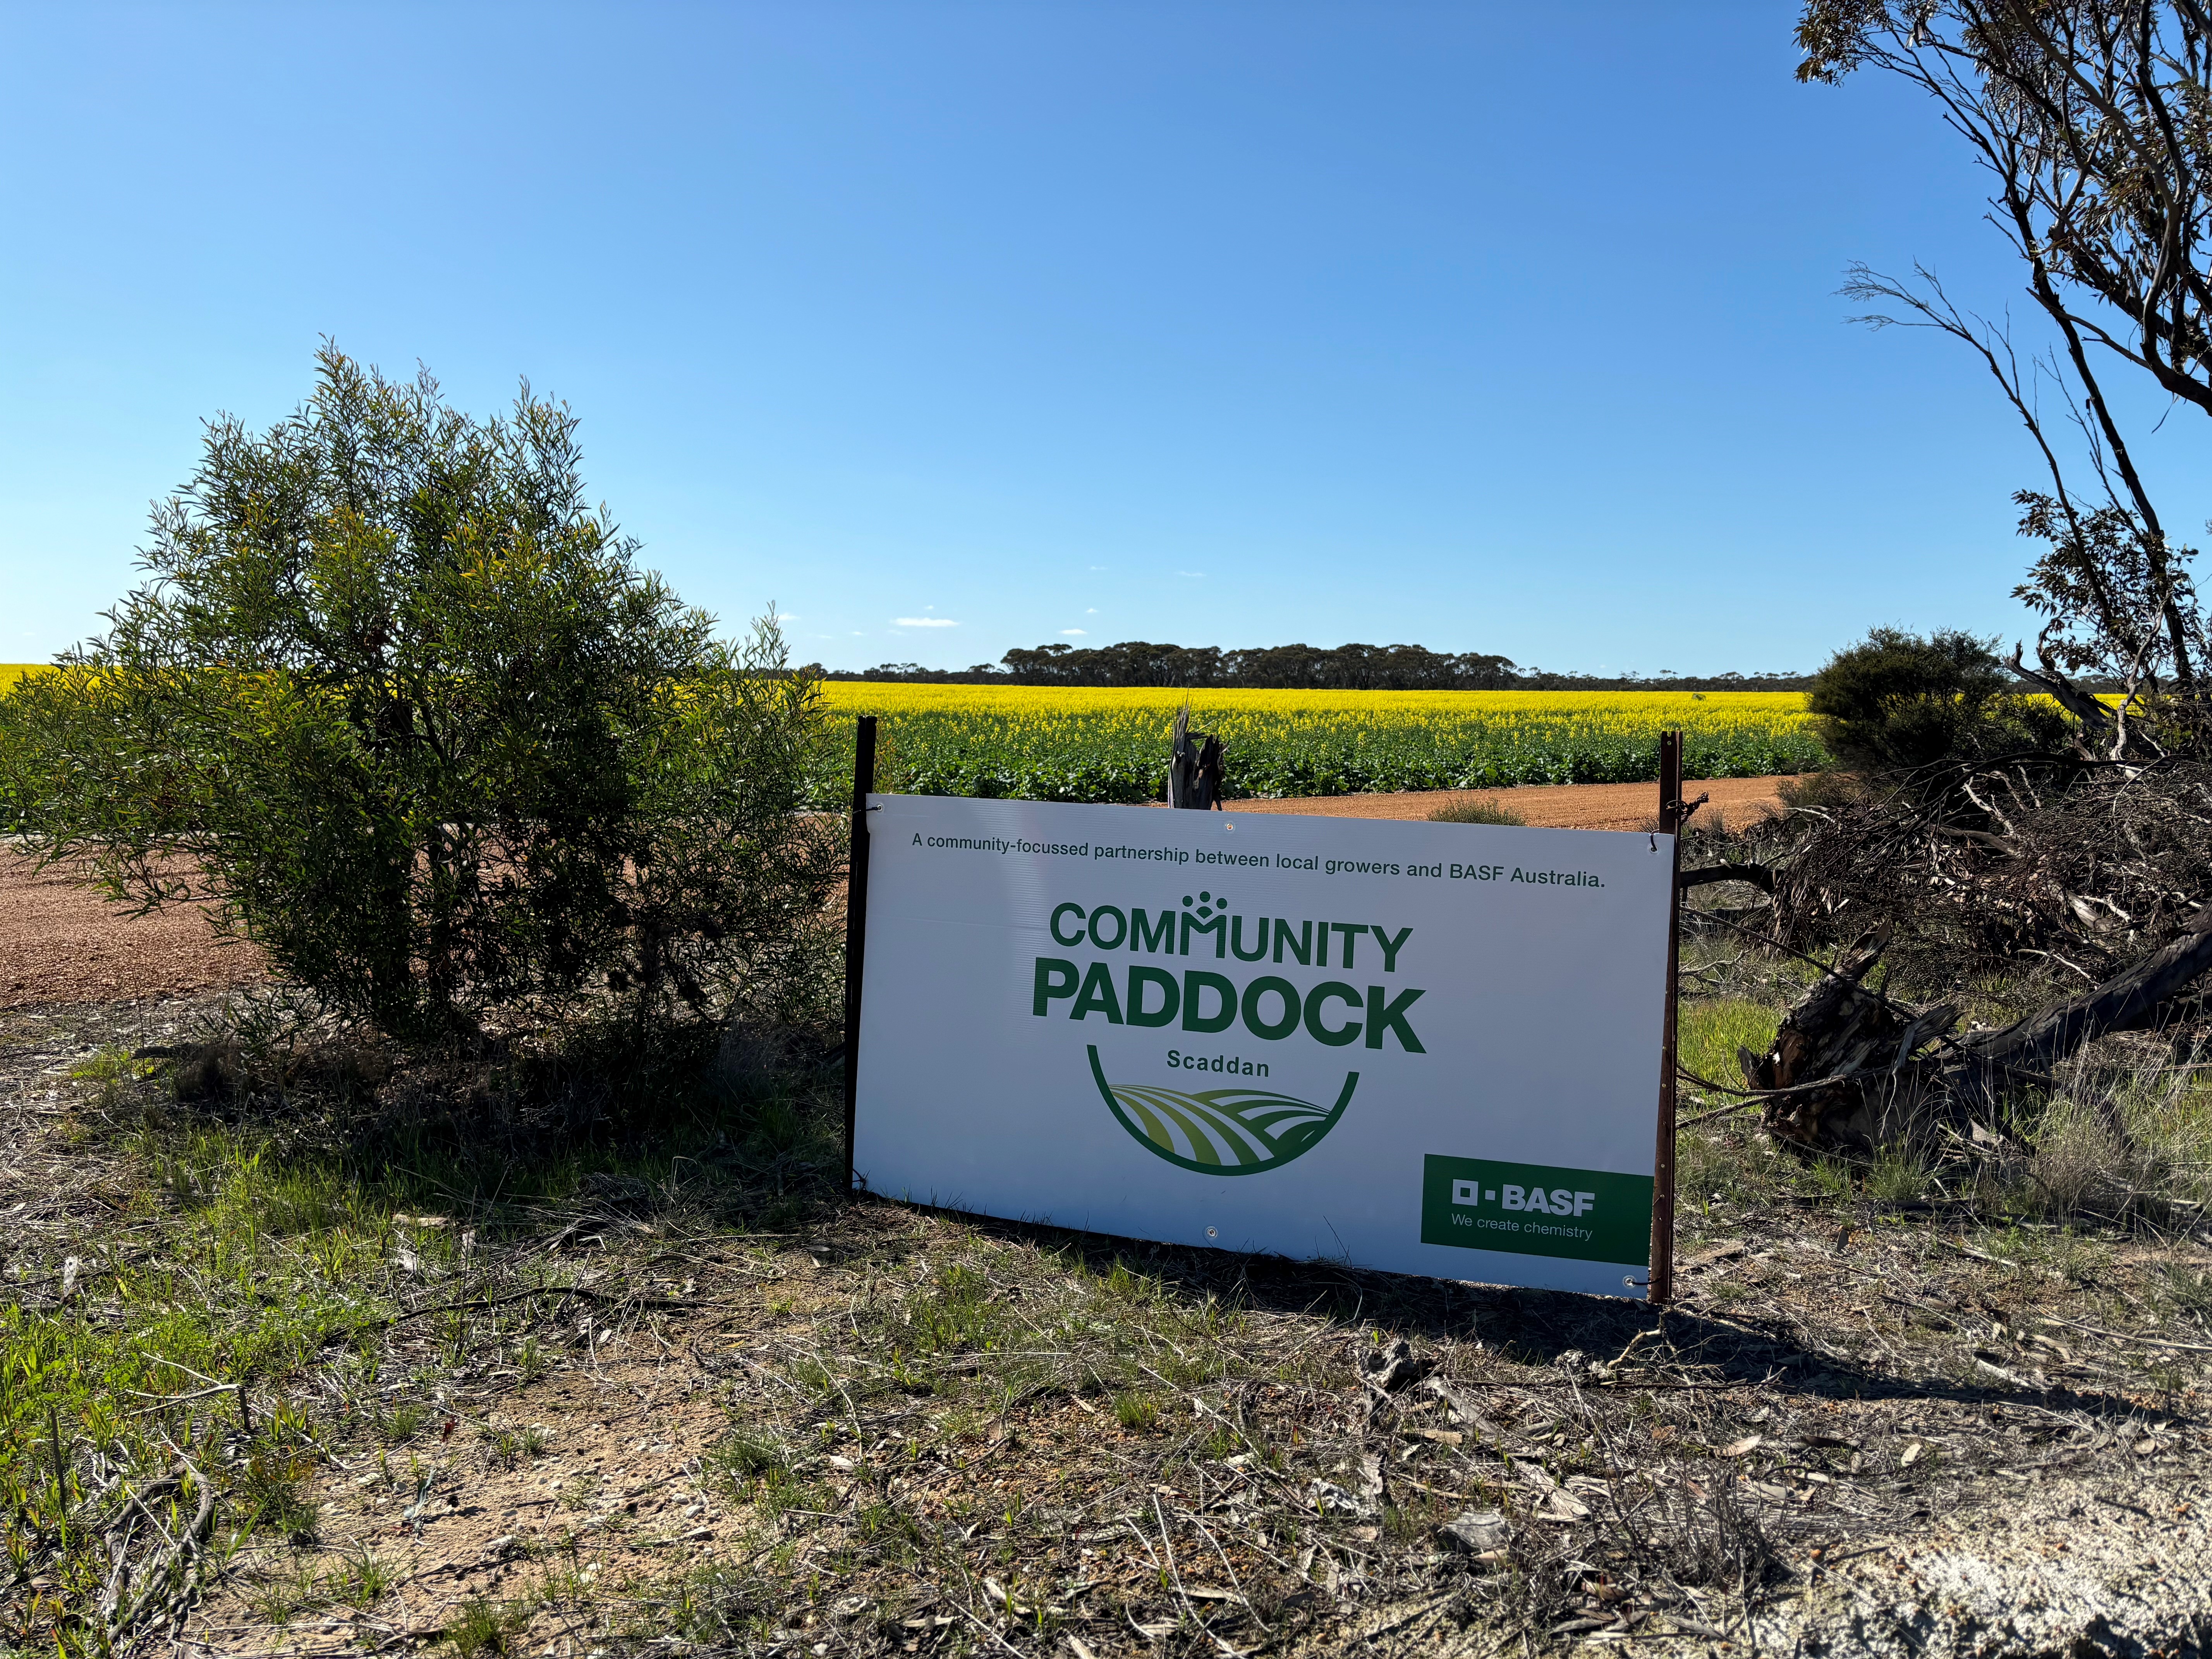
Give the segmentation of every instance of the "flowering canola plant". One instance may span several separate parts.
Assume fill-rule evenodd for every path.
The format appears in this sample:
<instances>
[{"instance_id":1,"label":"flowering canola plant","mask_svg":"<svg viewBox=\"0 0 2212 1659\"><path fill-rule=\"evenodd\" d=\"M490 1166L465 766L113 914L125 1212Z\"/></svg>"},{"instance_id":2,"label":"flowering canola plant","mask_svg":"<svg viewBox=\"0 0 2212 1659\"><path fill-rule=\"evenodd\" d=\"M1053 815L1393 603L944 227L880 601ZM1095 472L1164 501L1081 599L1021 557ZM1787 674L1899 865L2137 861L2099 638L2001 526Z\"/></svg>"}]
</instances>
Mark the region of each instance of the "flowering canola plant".
<instances>
[{"instance_id":1,"label":"flowering canola plant","mask_svg":"<svg viewBox=\"0 0 2212 1659\"><path fill-rule=\"evenodd\" d=\"M1196 729L1218 735L1225 744L1231 797L1322 795L1373 791L1650 781L1656 778L1658 733L1675 727L1684 731L1686 775L1698 778L1813 771L1829 763L1798 693L1589 691L1317 691L1026 687L833 681L821 686L835 735L811 766L808 793L818 806L841 806L849 796L854 716L879 717L878 787L896 792L1089 802L1138 802L1162 798L1171 720L1188 695ZM0 697L22 675L46 665L0 665Z\"/></svg>"},{"instance_id":2,"label":"flowering canola plant","mask_svg":"<svg viewBox=\"0 0 2212 1659\"><path fill-rule=\"evenodd\" d=\"M1326 795L1358 792L1656 780L1659 732L1678 727L1685 733L1685 774L1694 777L1745 776L1814 770L1828 763L1797 692L1330 691L1012 687L835 681L822 688L841 735L817 769L813 793L823 805L842 800L849 788L853 716L878 716L878 788L909 793L1097 802L1139 802L1161 796L1173 713L1189 696L1194 727L1222 739L1231 797Z\"/></svg>"}]
</instances>

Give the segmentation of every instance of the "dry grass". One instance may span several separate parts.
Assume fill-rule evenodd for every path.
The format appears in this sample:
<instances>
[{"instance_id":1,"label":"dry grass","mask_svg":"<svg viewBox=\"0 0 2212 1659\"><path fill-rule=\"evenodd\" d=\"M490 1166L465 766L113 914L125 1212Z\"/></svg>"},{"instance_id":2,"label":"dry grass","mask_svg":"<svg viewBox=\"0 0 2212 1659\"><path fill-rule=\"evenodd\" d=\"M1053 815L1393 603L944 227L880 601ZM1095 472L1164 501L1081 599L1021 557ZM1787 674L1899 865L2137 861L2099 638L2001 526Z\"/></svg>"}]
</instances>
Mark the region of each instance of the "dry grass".
<instances>
[{"instance_id":1,"label":"dry grass","mask_svg":"<svg viewBox=\"0 0 2212 1659\"><path fill-rule=\"evenodd\" d=\"M1439 808L1426 814L1428 821L1448 823L1525 827L1527 819L1511 807L1490 799L1477 798Z\"/></svg>"},{"instance_id":2,"label":"dry grass","mask_svg":"<svg viewBox=\"0 0 2212 1659\"><path fill-rule=\"evenodd\" d=\"M1968 1518L2014 1516L2026 1477L2161 1516L2163 1548L2203 1522L2173 1514L2211 1444L2201 1405L2212 1288L2180 1184L2203 1113L2193 1086L2126 1085L2124 1204L2087 1072L2025 1170L1808 1169L1773 1158L1729 1119L1685 1133L1682 1297L1674 1310L1149 1246L841 1198L834 1190L835 1076L791 1071L741 1103L697 1091L625 1139L583 1109L592 1078L241 1045L147 1060L174 1009L16 1018L3 1034L9 1119L0 1179L14 1309L0 1317L0 1462L15 1564L0 1563L0 1642L46 1654L98 1649L120 1515L179 1460L179 1513L213 1498L206 1537L136 1626L219 1651L333 1651L438 1637L465 1654L672 1644L761 1654L1430 1652L1560 1648L1592 1635L1702 1639L1808 1615L1850 1558L1918 1572L1912 1541ZM1684 1052L1725 1054L1768 1018L1739 963L1732 995L1692 1006ZM160 1575L157 1529L140 1528L123 1554Z\"/></svg>"}]
</instances>

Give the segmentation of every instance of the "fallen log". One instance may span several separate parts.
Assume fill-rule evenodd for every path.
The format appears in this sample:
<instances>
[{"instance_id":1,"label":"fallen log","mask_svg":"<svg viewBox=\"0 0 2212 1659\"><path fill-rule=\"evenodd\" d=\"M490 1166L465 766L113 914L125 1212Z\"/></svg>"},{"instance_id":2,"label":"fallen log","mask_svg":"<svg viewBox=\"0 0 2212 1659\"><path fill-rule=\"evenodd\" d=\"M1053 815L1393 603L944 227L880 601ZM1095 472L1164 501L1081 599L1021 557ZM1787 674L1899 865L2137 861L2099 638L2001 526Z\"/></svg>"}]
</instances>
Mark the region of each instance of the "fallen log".
<instances>
[{"instance_id":1,"label":"fallen log","mask_svg":"<svg viewBox=\"0 0 2212 1659\"><path fill-rule=\"evenodd\" d=\"M1748 1091L1761 1098L1761 1125L1778 1142L1809 1155L1832 1152L1868 1156L1892 1145L1925 1142L1946 1131L1988 1138L2000 1133L1992 1120L2005 1093L2023 1087L2047 1086L2054 1066L2102 1035L2151 1024L2161 1006L2212 969L2212 904L2199 910L2181 935L2083 994L2000 1029L1952 1037L1959 1011L1947 1002L1917 1009L1870 989L1863 982L1888 943L1886 931L1856 940L1785 1015L1766 1054L1739 1053Z\"/></svg>"},{"instance_id":2,"label":"fallen log","mask_svg":"<svg viewBox=\"0 0 2212 1659\"><path fill-rule=\"evenodd\" d=\"M2182 935L2081 996L1999 1030L1970 1038L1961 1046L1968 1058L1968 1070L1977 1072L1983 1104L1992 1097L1988 1092L2004 1074L2043 1071L2083 1044L2109 1032L2136 1029L2150 1023L2158 1008L2212 968L2212 904L2199 910Z\"/></svg>"}]
</instances>

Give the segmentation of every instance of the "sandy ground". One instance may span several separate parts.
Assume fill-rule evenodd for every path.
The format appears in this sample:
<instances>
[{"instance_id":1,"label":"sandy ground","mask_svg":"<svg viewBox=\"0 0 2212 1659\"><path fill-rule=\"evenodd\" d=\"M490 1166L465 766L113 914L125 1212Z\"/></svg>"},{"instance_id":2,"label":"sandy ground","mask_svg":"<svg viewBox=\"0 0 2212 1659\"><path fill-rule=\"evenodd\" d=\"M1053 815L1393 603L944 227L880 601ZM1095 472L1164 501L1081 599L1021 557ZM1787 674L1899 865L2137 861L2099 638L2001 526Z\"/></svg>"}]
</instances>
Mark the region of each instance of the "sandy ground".
<instances>
[{"instance_id":1,"label":"sandy ground","mask_svg":"<svg viewBox=\"0 0 2212 1659\"><path fill-rule=\"evenodd\" d=\"M39 872L28 858L11 848L0 848L0 1008L100 1002L225 988L255 982L264 974L254 949L218 940L201 911L183 905L133 918L55 870ZM1239 802L1234 811L1422 820L1443 807L1484 799L1510 808L1534 827L1631 830L1645 827L1656 817L1657 787L1649 783L1371 794ZM1687 786L1692 797L1705 792L1731 823L1779 805L1777 777L1707 781Z\"/></svg>"}]
</instances>

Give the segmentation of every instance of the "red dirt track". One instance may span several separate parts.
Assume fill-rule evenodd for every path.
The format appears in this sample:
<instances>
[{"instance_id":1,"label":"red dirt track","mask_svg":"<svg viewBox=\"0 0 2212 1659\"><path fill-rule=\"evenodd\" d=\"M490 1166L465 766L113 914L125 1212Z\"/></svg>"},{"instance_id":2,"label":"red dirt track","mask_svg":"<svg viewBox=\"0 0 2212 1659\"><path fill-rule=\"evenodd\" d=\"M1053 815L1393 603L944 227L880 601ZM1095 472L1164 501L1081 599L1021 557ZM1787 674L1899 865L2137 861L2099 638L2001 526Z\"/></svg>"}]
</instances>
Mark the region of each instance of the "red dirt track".
<instances>
[{"instance_id":1,"label":"red dirt track","mask_svg":"<svg viewBox=\"0 0 2212 1659\"><path fill-rule=\"evenodd\" d=\"M264 978L264 966L252 947L218 940L202 912L183 905L133 919L56 870L37 871L30 859L11 848L0 848L0 1008L108 1002L240 986ZM1483 799L1509 807L1534 827L1636 830L1657 817L1656 783L1357 795L1238 802L1231 811L1421 820L1442 807ZM1740 823L1780 805L1775 777L1700 781L1686 787L1687 795L1706 793L1729 823Z\"/></svg>"},{"instance_id":2,"label":"red dirt track","mask_svg":"<svg viewBox=\"0 0 2212 1659\"><path fill-rule=\"evenodd\" d=\"M1229 811L1414 820L1426 819L1438 809L1481 800L1515 811L1531 827L1634 831L1655 825L1659 808L1656 782L1631 784L1518 787L1501 790L1414 792L1239 801L1224 807ZM1717 811L1732 825L1747 823L1769 811L1780 811L1779 777L1686 781L1684 795L1693 801L1701 793L1711 798L1699 816Z\"/></svg>"},{"instance_id":3,"label":"red dirt track","mask_svg":"<svg viewBox=\"0 0 2212 1659\"><path fill-rule=\"evenodd\" d=\"M228 988L254 981L264 976L258 951L216 939L204 912L181 905L137 919L116 909L58 868L40 872L29 858L9 848L0 851L0 1008L70 1003L94 1003Z\"/></svg>"}]
</instances>

